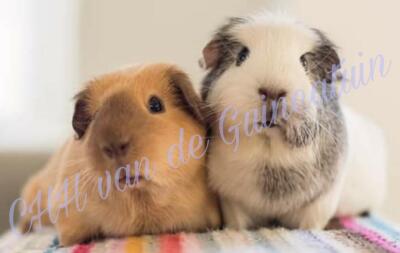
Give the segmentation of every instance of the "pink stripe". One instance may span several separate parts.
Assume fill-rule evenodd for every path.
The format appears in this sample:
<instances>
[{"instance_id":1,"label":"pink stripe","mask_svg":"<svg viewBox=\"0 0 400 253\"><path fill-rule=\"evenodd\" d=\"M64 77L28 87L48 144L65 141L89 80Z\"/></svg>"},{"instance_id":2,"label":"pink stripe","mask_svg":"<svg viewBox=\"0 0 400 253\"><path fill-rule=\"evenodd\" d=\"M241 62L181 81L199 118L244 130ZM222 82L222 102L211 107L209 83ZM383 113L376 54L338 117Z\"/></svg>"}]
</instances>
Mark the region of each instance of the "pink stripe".
<instances>
[{"instance_id":1,"label":"pink stripe","mask_svg":"<svg viewBox=\"0 0 400 253\"><path fill-rule=\"evenodd\" d=\"M178 235L162 235L160 238L160 244L161 252L164 253L182 253L181 240L180 236Z\"/></svg>"},{"instance_id":2,"label":"pink stripe","mask_svg":"<svg viewBox=\"0 0 400 253\"><path fill-rule=\"evenodd\" d=\"M90 253L91 249L92 247L93 249L94 244L92 243L90 244L81 244L74 247L72 251L74 253Z\"/></svg>"},{"instance_id":3,"label":"pink stripe","mask_svg":"<svg viewBox=\"0 0 400 253\"><path fill-rule=\"evenodd\" d=\"M343 227L351 231L359 234L371 242L387 251L395 253L400 253L400 249L392 242L389 241L382 236L377 233L358 224L355 219L346 217L342 217L344 218L340 218L340 222Z\"/></svg>"}]
</instances>

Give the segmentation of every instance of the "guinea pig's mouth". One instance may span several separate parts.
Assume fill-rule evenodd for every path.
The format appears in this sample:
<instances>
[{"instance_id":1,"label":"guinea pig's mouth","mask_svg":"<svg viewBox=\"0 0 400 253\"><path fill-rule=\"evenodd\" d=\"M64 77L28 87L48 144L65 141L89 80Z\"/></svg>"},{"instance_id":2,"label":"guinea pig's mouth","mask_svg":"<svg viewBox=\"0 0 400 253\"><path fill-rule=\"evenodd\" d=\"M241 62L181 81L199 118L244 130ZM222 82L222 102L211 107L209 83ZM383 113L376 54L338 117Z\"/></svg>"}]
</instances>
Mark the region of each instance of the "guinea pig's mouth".
<instances>
[{"instance_id":1,"label":"guinea pig's mouth","mask_svg":"<svg viewBox=\"0 0 400 253\"><path fill-rule=\"evenodd\" d=\"M130 176L126 175L121 175L119 179L119 182L120 186L124 186L126 185L130 187L136 187L143 184L147 179L141 175Z\"/></svg>"},{"instance_id":2,"label":"guinea pig's mouth","mask_svg":"<svg viewBox=\"0 0 400 253\"><path fill-rule=\"evenodd\" d=\"M258 126L260 126L264 128L275 128L280 126L279 124L274 121L268 120L264 122L259 121L261 122L257 122Z\"/></svg>"}]
</instances>

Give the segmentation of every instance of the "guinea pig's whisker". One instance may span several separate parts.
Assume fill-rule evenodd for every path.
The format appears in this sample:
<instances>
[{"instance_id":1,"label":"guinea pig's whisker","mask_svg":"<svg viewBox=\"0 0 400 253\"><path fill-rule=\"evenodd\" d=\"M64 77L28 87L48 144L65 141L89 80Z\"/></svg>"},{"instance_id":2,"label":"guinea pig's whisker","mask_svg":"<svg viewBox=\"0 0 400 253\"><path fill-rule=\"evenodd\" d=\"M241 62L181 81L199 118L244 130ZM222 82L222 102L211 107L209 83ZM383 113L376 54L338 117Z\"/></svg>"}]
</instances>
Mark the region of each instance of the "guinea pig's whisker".
<instances>
[{"instance_id":1,"label":"guinea pig's whisker","mask_svg":"<svg viewBox=\"0 0 400 253\"><path fill-rule=\"evenodd\" d=\"M81 163L88 160L88 158L86 157L84 158L71 160L67 161L64 167L67 168Z\"/></svg>"},{"instance_id":2,"label":"guinea pig's whisker","mask_svg":"<svg viewBox=\"0 0 400 253\"><path fill-rule=\"evenodd\" d=\"M96 183L97 179L89 170L90 169L85 169L81 171L79 180L80 186L80 187L84 187L88 185L93 187L89 187L89 189L93 189L96 187L94 187Z\"/></svg>"},{"instance_id":3,"label":"guinea pig's whisker","mask_svg":"<svg viewBox=\"0 0 400 253\"><path fill-rule=\"evenodd\" d=\"M335 137L331 132L322 122L316 121L318 127L323 130L326 135L332 140L335 142L339 141L337 140L339 139Z\"/></svg>"}]
</instances>

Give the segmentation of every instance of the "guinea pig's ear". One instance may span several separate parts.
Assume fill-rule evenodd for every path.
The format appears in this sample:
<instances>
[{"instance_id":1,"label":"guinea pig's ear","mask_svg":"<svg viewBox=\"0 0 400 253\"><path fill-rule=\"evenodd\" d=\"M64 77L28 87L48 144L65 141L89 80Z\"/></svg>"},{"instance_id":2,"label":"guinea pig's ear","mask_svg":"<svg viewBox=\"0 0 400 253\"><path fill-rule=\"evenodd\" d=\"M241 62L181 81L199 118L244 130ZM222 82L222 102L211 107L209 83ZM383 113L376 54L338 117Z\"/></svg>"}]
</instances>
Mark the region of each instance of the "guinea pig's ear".
<instances>
[{"instance_id":1,"label":"guinea pig's ear","mask_svg":"<svg viewBox=\"0 0 400 253\"><path fill-rule=\"evenodd\" d=\"M73 128L75 130L77 137L77 139L81 139L84 135L89 125L92 120L92 117L88 109L89 99L89 91L86 89L78 93L75 97L76 101L75 105L75 109L72 122Z\"/></svg>"},{"instance_id":2,"label":"guinea pig's ear","mask_svg":"<svg viewBox=\"0 0 400 253\"><path fill-rule=\"evenodd\" d=\"M227 20L227 22L220 27L219 27L211 40L205 47L203 50L203 58L199 62L200 67L206 70L213 68L218 65L219 61L227 55L232 54L232 47L241 46L241 44L236 41L233 37L231 33L232 29L238 25L243 24L247 22L247 18L236 17L232 17Z\"/></svg>"},{"instance_id":3,"label":"guinea pig's ear","mask_svg":"<svg viewBox=\"0 0 400 253\"><path fill-rule=\"evenodd\" d=\"M203 50L203 57L199 62L200 67L206 70L207 70L216 66L218 61L219 55L219 41L215 39L213 39L213 40L209 42Z\"/></svg>"},{"instance_id":4,"label":"guinea pig's ear","mask_svg":"<svg viewBox=\"0 0 400 253\"><path fill-rule=\"evenodd\" d=\"M332 81L336 81L341 79L341 75L339 71L341 67L341 63L338 54L336 50L336 46L328 39L324 33L317 29L313 29L316 34L318 35L319 39L318 43L312 51L305 54L300 59L306 70L314 76L314 78L320 81L324 81L328 83L332 83Z\"/></svg>"},{"instance_id":5,"label":"guinea pig's ear","mask_svg":"<svg viewBox=\"0 0 400 253\"><path fill-rule=\"evenodd\" d=\"M176 105L184 110L202 124L205 124L204 110L204 106L198 95L197 95L189 78L185 73L175 68L170 68L169 73L170 81L174 88L174 93L176 101Z\"/></svg>"}]
</instances>

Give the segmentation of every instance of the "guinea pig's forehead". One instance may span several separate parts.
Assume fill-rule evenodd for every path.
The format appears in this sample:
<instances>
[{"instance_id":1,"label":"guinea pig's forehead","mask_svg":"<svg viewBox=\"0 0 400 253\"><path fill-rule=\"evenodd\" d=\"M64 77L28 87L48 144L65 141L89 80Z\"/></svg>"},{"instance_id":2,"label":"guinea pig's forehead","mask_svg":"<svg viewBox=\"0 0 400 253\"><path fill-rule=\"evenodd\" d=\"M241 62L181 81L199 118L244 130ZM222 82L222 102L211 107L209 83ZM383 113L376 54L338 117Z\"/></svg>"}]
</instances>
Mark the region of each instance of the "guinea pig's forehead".
<instances>
[{"instance_id":1,"label":"guinea pig's forehead","mask_svg":"<svg viewBox=\"0 0 400 253\"><path fill-rule=\"evenodd\" d=\"M316 34L309 29L299 25L277 24L244 24L231 31L234 37L243 44L249 47L250 51L253 49L268 49L270 48L275 49L280 48L288 50L296 50L304 53L311 50L317 42L318 38Z\"/></svg>"},{"instance_id":2,"label":"guinea pig's forehead","mask_svg":"<svg viewBox=\"0 0 400 253\"><path fill-rule=\"evenodd\" d=\"M165 85L168 81L168 76L164 69L160 67L147 67L141 71L136 75L132 81L134 85L145 89L151 87L160 87Z\"/></svg>"},{"instance_id":3,"label":"guinea pig's forehead","mask_svg":"<svg viewBox=\"0 0 400 253\"><path fill-rule=\"evenodd\" d=\"M154 75L141 75L136 78L131 82L132 84L127 87L126 91L130 93L133 99L137 100L139 103L147 100L151 96L157 96L160 98L166 98L169 94L170 84L167 75L161 74Z\"/></svg>"}]
</instances>

